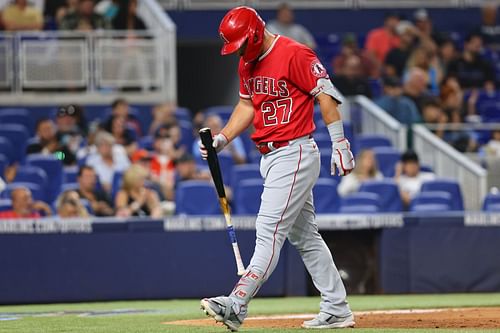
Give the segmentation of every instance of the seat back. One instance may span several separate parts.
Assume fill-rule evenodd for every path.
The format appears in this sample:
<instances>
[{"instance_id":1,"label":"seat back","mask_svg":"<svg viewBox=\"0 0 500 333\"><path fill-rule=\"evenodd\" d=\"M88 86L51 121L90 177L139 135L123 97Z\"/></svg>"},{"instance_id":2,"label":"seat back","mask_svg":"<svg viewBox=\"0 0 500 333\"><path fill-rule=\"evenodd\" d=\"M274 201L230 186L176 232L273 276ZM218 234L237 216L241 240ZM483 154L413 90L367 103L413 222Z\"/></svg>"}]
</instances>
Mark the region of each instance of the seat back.
<instances>
[{"instance_id":1,"label":"seat back","mask_svg":"<svg viewBox=\"0 0 500 333\"><path fill-rule=\"evenodd\" d=\"M4 137L0 137L0 154L1 154L6 157L7 164L13 163L15 159L15 155L13 151L13 146L10 140Z\"/></svg>"},{"instance_id":2,"label":"seat back","mask_svg":"<svg viewBox=\"0 0 500 333\"><path fill-rule=\"evenodd\" d=\"M176 192L176 211L178 214L199 215L216 215L221 213L216 191L213 185L207 181L198 181L192 180L190 181L183 181L179 182Z\"/></svg>"},{"instance_id":3,"label":"seat back","mask_svg":"<svg viewBox=\"0 0 500 333\"><path fill-rule=\"evenodd\" d=\"M10 198L8 199L0 199L0 212L7 211L12 209L12 202Z\"/></svg>"},{"instance_id":4,"label":"seat back","mask_svg":"<svg viewBox=\"0 0 500 333\"><path fill-rule=\"evenodd\" d=\"M38 185L33 183L25 182L12 182L14 183L7 184L5 190L1 193L1 197L6 199L10 199L11 197L11 192L17 188L22 187L28 188L31 191L33 200L38 200L46 202L49 202L42 188Z\"/></svg>"},{"instance_id":5,"label":"seat back","mask_svg":"<svg viewBox=\"0 0 500 333\"><path fill-rule=\"evenodd\" d=\"M490 206L500 204L500 194L497 194L489 193L485 198L483 202L483 209L484 211L488 211Z\"/></svg>"},{"instance_id":6,"label":"seat back","mask_svg":"<svg viewBox=\"0 0 500 333\"><path fill-rule=\"evenodd\" d=\"M64 184L69 183L75 183L79 180L77 180L78 176L78 166L69 166L63 168L63 182Z\"/></svg>"},{"instance_id":7,"label":"seat back","mask_svg":"<svg viewBox=\"0 0 500 333\"><path fill-rule=\"evenodd\" d=\"M374 147L373 150L380 172L386 177L394 177L396 164L400 161L401 155L399 151L392 147Z\"/></svg>"},{"instance_id":8,"label":"seat back","mask_svg":"<svg viewBox=\"0 0 500 333\"><path fill-rule=\"evenodd\" d=\"M399 212L403 210L402 200L401 199L399 189L397 185L394 181L389 179L383 180L373 180L364 182L361 186L359 190L361 192L367 192L374 193L379 195L379 207L382 212Z\"/></svg>"},{"instance_id":9,"label":"seat back","mask_svg":"<svg viewBox=\"0 0 500 333\"><path fill-rule=\"evenodd\" d=\"M424 213L431 212L446 212L450 210L450 209L449 205L440 203L423 203L421 204L415 204L410 207L410 211L413 212L420 212Z\"/></svg>"},{"instance_id":10,"label":"seat back","mask_svg":"<svg viewBox=\"0 0 500 333\"><path fill-rule=\"evenodd\" d=\"M235 165L232 170L231 177L231 183L234 188L240 181L248 179L252 179L261 178L260 170L260 166L257 164L245 164L241 165Z\"/></svg>"},{"instance_id":11,"label":"seat back","mask_svg":"<svg viewBox=\"0 0 500 333\"><path fill-rule=\"evenodd\" d=\"M391 147L392 145L391 141L386 137L382 135L371 135L366 134L362 135L357 135L355 142L356 151L359 152L365 149L371 149L375 147Z\"/></svg>"},{"instance_id":12,"label":"seat back","mask_svg":"<svg viewBox=\"0 0 500 333\"><path fill-rule=\"evenodd\" d=\"M35 166L40 168L44 170L46 174L48 179L47 192L47 202L52 202L56 199L60 192L63 179L63 165L61 161L57 159L52 155L36 154L31 154L26 157L26 161L28 165Z\"/></svg>"},{"instance_id":13,"label":"seat back","mask_svg":"<svg viewBox=\"0 0 500 333\"><path fill-rule=\"evenodd\" d=\"M15 143L15 149L12 149L12 160L9 162L24 162L26 151L27 142L29 138L29 135L27 130L24 126L15 124L0 124L0 137L3 137L7 139L12 143Z\"/></svg>"},{"instance_id":14,"label":"seat back","mask_svg":"<svg viewBox=\"0 0 500 333\"><path fill-rule=\"evenodd\" d=\"M455 180L449 179L435 179L437 180L428 181L423 183L421 188L421 192L437 191L441 191L448 192L451 196L451 209L456 210L463 211L464 209L463 203L463 199L459 184Z\"/></svg>"},{"instance_id":15,"label":"seat back","mask_svg":"<svg viewBox=\"0 0 500 333\"><path fill-rule=\"evenodd\" d=\"M28 115L26 115L22 113L18 114L12 113L0 113L0 124L14 124L23 125L28 131L30 137L34 135L35 133L35 124L32 117Z\"/></svg>"},{"instance_id":16,"label":"seat back","mask_svg":"<svg viewBox=\"0 0 500 333\"><path fill-rule=\"evenodd\" d=\"M262 192L263 192L263 180L260 178L251 179L241 180L234 189L234 210L235 214L246 215L255 215L259 212Z\"/></svg>"},{"instance_id":17,"label":"seat back","mask_svg":"<svg viewBox=\"0 0 500 333\"><path fill-rule=\"evenodd\" d=\"M35 166L26 165L22 165L17 168L16 174L13 181L16 182L22 182L33 183L39 185L42 190L47 192L48 178L46 172L42 168Z\"/></svg>"},{"instance_id":18,"label":"seat back","mask_svg":"<svg viewBox=\"0 0 500 333\"><path fill-rule=\"evenodd\" d=\"M445 211L451 210L452 202L452 198L450 193L443 191L431 191L427 192L422 192L416 195L412 200L410 204L410 211L414 211L413 206L420 205L427 205L431 204L442 205Z\"/></svg>"},{"instance_id":19,"label":"seat back","mask_svg":"<svg viewBox=\"0 0 500 333\"><path fill-rule=\"evenodd\" d=\"M319 178L313 188L313 196L316 213L335 213L339 211L340 205L340 199L337 190L338 183L335 179L329 178Z\"/></svg>"}]
</instances>

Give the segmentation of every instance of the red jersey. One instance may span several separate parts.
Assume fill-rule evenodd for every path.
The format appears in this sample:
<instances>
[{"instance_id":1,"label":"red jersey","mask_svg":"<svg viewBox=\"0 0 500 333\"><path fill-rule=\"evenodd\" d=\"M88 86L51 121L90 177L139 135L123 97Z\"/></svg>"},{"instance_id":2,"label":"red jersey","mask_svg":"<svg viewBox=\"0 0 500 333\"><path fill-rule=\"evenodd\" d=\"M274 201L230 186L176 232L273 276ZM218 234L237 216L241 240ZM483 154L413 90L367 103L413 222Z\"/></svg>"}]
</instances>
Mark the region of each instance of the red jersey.
<instances>
[{"instance_id":1,"label":"red jersey","mask_svg":"<svg viewBox=\"0 0 500 333\"><path fill-rule=\"evenodd\" d=\"M39 218L42 216L37 212L33 212L27 215L18 215L15 211L11 210L10 211L6 211L0 212L0 218L8 219L12 219L31 218Z\"/></svg>"},{"instance_id":2,"label":"red jersey","mask_svg":"<svg viewBox=\"0 0 500 333\"><path fill-rule=\"evenodd\" d=\"M311 49L288 38L277 35L269 49L254 62L246 63L241 58L239 65L240 87L240 98L251 99L254 107L254 116L253 123L255 131L251 138L258 144L263 142L278 141L287 141L311 134L315 129L313 118L315 92L319 78L328 78L327 72Z\"/></svg>"}]
</instances>

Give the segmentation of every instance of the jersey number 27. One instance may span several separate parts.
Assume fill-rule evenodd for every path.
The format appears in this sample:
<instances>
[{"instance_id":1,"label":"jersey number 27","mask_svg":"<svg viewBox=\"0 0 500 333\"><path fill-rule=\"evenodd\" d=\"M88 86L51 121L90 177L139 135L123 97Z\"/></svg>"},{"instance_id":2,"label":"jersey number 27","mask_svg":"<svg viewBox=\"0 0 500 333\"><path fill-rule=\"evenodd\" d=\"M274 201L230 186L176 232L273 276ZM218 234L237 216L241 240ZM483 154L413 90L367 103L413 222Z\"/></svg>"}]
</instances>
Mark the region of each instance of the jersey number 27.
<instances>
[{"instance_id":1,"label":"jersey number 27","mask_svg":"<svg viewBox=\"0 0 500 333\"><path fill-rule=\"evenodd\" d=\"M263 122L264 126L275 126L281 124L285 124L289 122L292 111L292 98L285 98L274 101L267 101L261 104L261 110L263 118Z\"/></svg>"}]
</instances>

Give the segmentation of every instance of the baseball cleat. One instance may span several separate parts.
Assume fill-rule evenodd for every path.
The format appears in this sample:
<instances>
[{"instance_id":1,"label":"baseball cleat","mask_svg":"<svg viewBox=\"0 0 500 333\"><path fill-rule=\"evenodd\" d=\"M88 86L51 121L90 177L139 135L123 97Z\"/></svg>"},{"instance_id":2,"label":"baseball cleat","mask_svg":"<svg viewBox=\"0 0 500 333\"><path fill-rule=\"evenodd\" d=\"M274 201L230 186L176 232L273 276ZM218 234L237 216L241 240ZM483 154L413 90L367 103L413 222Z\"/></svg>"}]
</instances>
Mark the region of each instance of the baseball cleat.
<instances>
[{"instance_id":1,"label":"baseball cleat","mask_svg":"<svg viewBox=\"0 0 500 333\"><path fill-rule=\"evenodd\" d=\"M246 308L241 307L235 304L231 298L222 296L220 297L208 298L202 299L200 303L201 307L205 314L214 318L217 322L221 322L229 329L233 332L239 331L238 330L246 316ZM235 308L239 308L238 314L235 312Z\"/></svg>"},{"instance_id":2,"label":"baseball cleat","mask_svg":"<svg viewBox=\"0 0 500 333\"><path fill-rule=\"evenodd\" d=\"M302 327L308 329L318 329L339 328L347 328L355 326L354 317L352 314L346 317L336 317L336 316L320 312L316 317L311 320L303 322Z\"/></svg>"}]
</instances>

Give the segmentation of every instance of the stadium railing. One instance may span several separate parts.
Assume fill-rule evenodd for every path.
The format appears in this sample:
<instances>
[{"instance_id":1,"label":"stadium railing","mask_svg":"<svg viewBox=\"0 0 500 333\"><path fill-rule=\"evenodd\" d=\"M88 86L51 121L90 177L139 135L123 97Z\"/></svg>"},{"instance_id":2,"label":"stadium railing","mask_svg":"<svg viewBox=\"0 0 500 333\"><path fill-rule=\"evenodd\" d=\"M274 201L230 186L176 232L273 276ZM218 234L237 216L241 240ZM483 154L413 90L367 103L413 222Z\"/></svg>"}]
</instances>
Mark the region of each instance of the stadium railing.
<instances>
[{"instance_id":1,"label":"stadium railing","mask_svg":"<svg viewBox=\"0 0 500 333\"><path fill-rule=\"evenodd\" d=\"M438 137L423 125L413 125L413 141L414 149L419 155L421 163L430 166L438 176L452 178L459 182L463 193L465 209L470 210L480 210L483 199L487 193L487 182L488 172L480 165L474 162L461 153L456 150L450 145Z\"/></svg>"},{"instance_id":2,"label":"stadium railing","mask_svg":"<svg viewBox=\"0 0 500 333\"><path fill-rule=\"evenodd\" d=\"M406 150L407 134L407 128L389 115L386 112L364 96L357 96L351 99L351 111L360 110L361 112L361 132L364 134L379 134L384 135L391 141L393 146L400 151ZM352 118L355 115L351 115Z\"/></svg>"},{"instance_id":3,"label":"stadium railing","mask_svg":"<svg viewBox=\"0 0 500 333\"><path fill-rule=\"evenodd\" d=\"M48 103L60 103L66 98L71 98L71 102L106 102L126 90L131 101L141 98L154 103L177 100L176 56L176 27L155 0L140 1L139 14L148 25L148 29L143 31L127 31L99 30L86 32L70 31L41 31L6 33L0 33L0 94L3 104L30 103L30 98L37 104L44 103L43 97L52 96L45 99Z\"/></svg>"}]
</instances>

